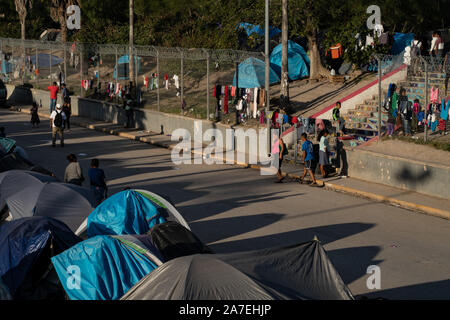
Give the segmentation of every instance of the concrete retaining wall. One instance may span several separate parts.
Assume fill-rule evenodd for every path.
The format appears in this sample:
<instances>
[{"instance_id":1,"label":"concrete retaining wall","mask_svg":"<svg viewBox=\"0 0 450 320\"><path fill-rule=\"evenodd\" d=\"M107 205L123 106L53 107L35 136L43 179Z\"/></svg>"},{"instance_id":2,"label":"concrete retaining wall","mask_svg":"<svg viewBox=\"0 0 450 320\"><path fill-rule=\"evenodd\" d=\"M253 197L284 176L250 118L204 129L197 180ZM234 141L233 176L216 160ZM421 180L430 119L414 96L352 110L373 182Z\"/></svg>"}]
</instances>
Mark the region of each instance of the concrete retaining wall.
<instances>
[{"instance_id":1,"label":"concrete retaining wall","mask_svg":"<svg viewBox=\"0 0 450 320\"><path fill-rule=\"evenodd\" d=\"M346 148L349 174L352 177L368 181L387 185L403 189L443 198L450 199L450 166L426 165L420 162L392 156L383 155L369 151Z\"/></svg>"}]
</instances>

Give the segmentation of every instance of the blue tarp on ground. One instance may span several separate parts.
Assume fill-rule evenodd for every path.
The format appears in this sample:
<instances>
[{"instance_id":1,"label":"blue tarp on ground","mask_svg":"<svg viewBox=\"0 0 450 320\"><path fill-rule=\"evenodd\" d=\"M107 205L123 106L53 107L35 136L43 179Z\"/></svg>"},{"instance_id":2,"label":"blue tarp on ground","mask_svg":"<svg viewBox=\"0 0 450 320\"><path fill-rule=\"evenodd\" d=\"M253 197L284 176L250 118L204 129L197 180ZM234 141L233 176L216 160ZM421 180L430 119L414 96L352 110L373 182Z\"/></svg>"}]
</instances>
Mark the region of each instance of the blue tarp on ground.
<instances>
[{"instance_id":1,"label":"blue tarp on ground","mask_svg":"<svg viewBox=\"0 0 450 320\"><path fill-rule=\"evenodd\" d=\"M265 64L262 60L255 58L249 58L244 61L238 66L238 88L260 88L265 86ZM270 84L272 84L280 82L280 78L277 73L273 69L270 65ZM236 75L235 73L233 82L233 86L236 86Z\"/></svg>"},{"instance_id":2,"label":"blue tarp on ground","mask_svg":"<svg viewBox=\"0 0 450 320\"><path fill-rule=\"evenodd\" d=\"M398 55L402 53L405 49L406 47L411 45L411 43L414 39L414 34L412 33L395 33L393 37L394 42L392 46L391 53L393 55Z\"/></svg>"},{"instance_id":3,"label":"blue tarp on ground","mask_svg":"<svg viewBox=\"0 0 450 320\"><path fill-rule=\"evenodd\" d=\"M26 276L35 267L35 263L39 258L50 240L56 253L66 250L81 241L65 224L57 220L46 217L28 217L8 222L0 226L0 275L4 284L9 290L13 297L17 290L22 284ZM42 264L37 268L42 269ZM47 264L50 265L50 259Z\"/></svg>"},{"instance_id":4,"label":"blue tarp on ground","mask_svg":"<svg viewBox=\"0 0 450 320\"><path fill-rule=\"evenodd\" d=\"M257 35L264 36L265 34L265 28L258 25L254 25L249 23L241 22L243 23L238 24L237 28L244 28L248 36L252 35L254 33L259 34ZM281 30L275 27L273 27L269 26L269 37L271 38L281 33Z\"/></svg>"},{"instance_id":5,"label":"blue tarp on ground","mask_svg":"<svg viewBox=\"0 0 450 320\"><path fill-rule=\"evenodd\" d=\"M51 259L61 283L71 300L116 300L123 296L131 287L164 262L160 253L151 243L149 236L97 236L81 242ZM77 268L80 275L79 282L70 282L70 275L67 270L70 266Z\"/></svg>"},{"instance_id":6,"label":"blue tarp on ground","mask_svg":"<svg viewBox=\"0 0 450 320\"><path fill-rule=\"evenodd\" d=\"M118 62L117 63L119 72L118 76L118 80L125 80L129 79L129 55L125 55L118 58ZM140 67L140 65L141 57L136 57L135 55L134 60L135 65L134 67L139 73ZM115 80L117 76L116 72L116 68L114 68L114 74L113 76ZM136 65L137 62L137 67Z\"/></svg>"},{"instance_id":7,"label":"blue tarp on ground","mask_svg":"<svg viewBox=\"0 0 450 320\"><path fill-rule=\"evenodd\" d=\"M46 67L46 68L60 64L64 61L62 58L56 57L58 56L43 53L39 53L37 56L38 67L41 68ZM30 56L31 62L32 64L36 64L36 55L32 55ZM51 59L51 64L50 61L50 57Z\"/></svg>"},{"instance_id":8,"label":"blue tarp on ground","mask_svg":"<svg viewBox=\"0 0 450 320\"><path fill-rule=\"evenodd\" d=\"M88 216L87 223L87 233L88 237L100 235L144 234L149 231L153 225L166 222L165 216L167 215L166 209L162 207L139 192L132 190L125 190L114 195L108 198L104 201Z\"/></svg>"},{"instance_id":9,"label":"blue tarp on ground","mask_svg":"<svg viewBox=\"0 0 450 320\"><path fill-rule=\"evenodd\" d=\"M296 80L310 76L309 75L310 61L304 49L298 44L292 41L288 41L288 76L290 80ZM280 44L276 47L275 47L270 56L270 62L273 69L281 76L282 47L282 44Z\"/></svg>"}]
</instances>

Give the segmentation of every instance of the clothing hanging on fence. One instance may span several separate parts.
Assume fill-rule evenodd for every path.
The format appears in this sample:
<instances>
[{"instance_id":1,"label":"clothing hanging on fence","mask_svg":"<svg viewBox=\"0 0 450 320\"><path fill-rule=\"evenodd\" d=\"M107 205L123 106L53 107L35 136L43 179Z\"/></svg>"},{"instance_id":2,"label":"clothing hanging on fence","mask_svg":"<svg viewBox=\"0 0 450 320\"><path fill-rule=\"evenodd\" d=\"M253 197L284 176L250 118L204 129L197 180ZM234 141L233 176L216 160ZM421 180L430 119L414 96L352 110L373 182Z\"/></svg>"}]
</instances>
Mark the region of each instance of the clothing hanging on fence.
<instances>
[{"instance_id":1,"label":"clothing hanging on fence","mask_svg":"<svg viewBox=\"0 0 450 320\"><path fill-rule=\"evenodd\" d=\"M227 114L228 114L228 86L225 86L224 89L224 113Z\"/></svg>"},{"instance_id":2,"label":"clothing hanging on fence","mask_svg":"<svg viewBox=\"0 0 450 320\"><path fill-rule=\"evenodd\" d=\"M435 103L439 101L440 96L440 92L439 88L433 88L433 86L430 90L430 101Z\"/></svg>"},{"instance_id":3,"label":"clothing hanging on fence","mask_svg":"<svg viewBox=\"0 0 450 320\"><path fill-rule=\"evenodd\" d=\"M445 120L447 120L449 118L450 108L450 99L446 105L445 100L445 98L442 99L441 110L440 117Z\"/></svg>"},{"instance_id":4,"label":"clothing hanging on fence","mask_svg":"<svg viewBox=\"0 0 450 320\"><path fill-rule=\"evenodd\" d=\"M148 77L147 76L143 76L144 87L145 86L148 90Z\"/></svg>"},{"instance_id":5,"label":"clothing hanging on fence","mask_svg":"<svg viewBox=\"0 0 450 320\"><path fill-rule=\"evenodd\" d=\"M118 83L116 83L115 88L115 95L118 95L119 93L120 88L120 84Z\"/></svg>"},{"instance_id":6,"label":"clothing hanging on fence","mask_svg":"<svg viewBox=\"0 0 450 320\"><path fill-rule=\"evenodd\" d=\"M260 124L264 124L265 122L265 112L262 110L260 113Z\"/></svg>"},{"instance_id":7,"label":"clothing hanging on fence","mask_svg":"<svg viewBox=\"0 0 450 320\"><path fill-rule=\"evenodd\" d=\"M231 88L231 96L234 97L235 97L236 92L236 88L237 87L233 86Z\"/></svg>"}]
</instances>

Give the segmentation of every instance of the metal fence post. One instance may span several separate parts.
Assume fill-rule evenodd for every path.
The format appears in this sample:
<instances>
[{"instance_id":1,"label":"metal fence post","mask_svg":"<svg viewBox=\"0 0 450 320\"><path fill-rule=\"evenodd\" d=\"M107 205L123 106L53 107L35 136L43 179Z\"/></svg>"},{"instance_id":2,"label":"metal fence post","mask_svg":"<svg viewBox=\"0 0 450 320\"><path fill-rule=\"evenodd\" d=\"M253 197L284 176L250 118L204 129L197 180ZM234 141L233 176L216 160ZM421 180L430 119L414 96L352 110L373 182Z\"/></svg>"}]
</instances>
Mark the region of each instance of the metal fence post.
<instances>
[{"instance_id":1,"label":"metal fence post","mask_svg":"<svg viewBox=\"0 0 450 320\"><path fill-rule=\"evenodd\" d=\"M157 69L157 110L160 111L160 77L159 60L159 52L154 46L154 48L156 51Z\"/></svg>"},{"instance_id":2,"label":"metal fence post","mask_svg":"<svg viewBox=\"0 0 450 320\"><path fill-rule=\"evenodd\" d=\"M66 48L66 44L64 41L63 46L64 62L64 81L66 84L67 80L67 70L66 55L67 57Z\"/></svg>"},{"instance_id":3,"label":"metal fence post","mask_svg":"<svg viewBox=\"0 0 450 320\"><path fill-rule=\"evenodd\" d=\"M83 85L82 87L83 81L83 50L84 49L80 48L80 97L83 97Z\"/></svg>"},{"instance_id":4,"label":"metal fence post","mask_svg":"<svg viewBox=\"0 0 450 320\"><path fill-rule=\"evenodd\" d=\"M428 116L427 112L429 96L429 83L428 76L429 78L428 69L428 65L427 61L423 60L425 69L425 115L424 134L424 140L426 143L428 139L427 135L428 135L427 129L428 123Z\"/></svg>"},{"instance_id":5,"label":"metal fence post","mask_svg":"<svg viewBox=\"0 0 450 320\"><path fill-rule=\"evenodd\" d=\"M35 67L36 83L37 87L39 88L39 71L38 54L38 48L36 45L36 51L35 55L36 55L35 63Z\"/></svg>"},{"instance_id":6,"label":"metal fence post","mask_svg":"<svg viewBox=\"0 0 450 320\"><path fill-rule=\"evenodd\" d=\"M207 120L211 119L210 118L210 56L208 51L207 53Z\"/></svg>"},{"instance_id":7,"label":"metal fence post","mask_svg":"<svg viewBox=\"0 0 450 320\"><path fill-rule=\"evenodd\" d=\"M100 70L101 54L99 49L98 54L99 52L97 67L97 86L98 94L100 94L99 86L100 82Z\"/></svg>"},{"instance_id":8,"label":"metal fence post","mask_svg":"<svg viewBox=\"0 0 450 320\"><path fill-rule=\"evenodd\" d=\"M378 136L377 143L380 143L381 137L381 122L382 102L382 97L381 99L382 93L382 83L381 85L382 77L382 61L380 57L378 57Z\"/></svg>"},{"instance_id":9,"label":"metal fence post","mask_svg":"<svg viewBox=\"0 0 450 320\"><path fill-rule=\"evenodd\" d=\"M115 51L115 79L117 83L118 79L118 71L119 73L118 66L118 51L116 46Z\"/></svg>"},{"instance_id":10,"label":"metal fence post","mask_svg":"<svg viewBox=\"0 0 450 320\"><path fill-rule=\"evenodd\" d=\"M298 133L297 124L294 124L294 164L297 164L297 160L298 144Z\"/></svg>"},{"instance_id":11,"label":"metal fence post","mask_svg":"<svg viewBox=\"0 0 450 320\"><path fill-rule=\"evenodd\" d=\"M180 84L181 88L181 104L183 104L184 98L184 57L182 49L181 51L180 49L181 53L181 74L180 78L181 78Z\"/></svg>"},{"instance_id":12,"label":"metal fence post","mask_svg":"<svg viewBox=\"0 0 450 320\"><path fill-rule=\"evenodd\" d=\"M50 63L49 69L50 67L49 71L50 69L50 85L52 85L52 60L53 48L54 47L50 46L50 55L49 59Z\"/></svg>"},{"instance_id":13,"label":"metal fence post","mask_svg":"<svg viewBox=\"0 0 450 320\"><path fill-rule=\"evenodd\" d=\"M134 62L135 86L136 96L136 100L138 100L138 95L139 91L138 86L138 57L135 49L133 45L134 57ZM139 101L138 101L139 103L141 102Z\"/></svg>"}]
</instances>

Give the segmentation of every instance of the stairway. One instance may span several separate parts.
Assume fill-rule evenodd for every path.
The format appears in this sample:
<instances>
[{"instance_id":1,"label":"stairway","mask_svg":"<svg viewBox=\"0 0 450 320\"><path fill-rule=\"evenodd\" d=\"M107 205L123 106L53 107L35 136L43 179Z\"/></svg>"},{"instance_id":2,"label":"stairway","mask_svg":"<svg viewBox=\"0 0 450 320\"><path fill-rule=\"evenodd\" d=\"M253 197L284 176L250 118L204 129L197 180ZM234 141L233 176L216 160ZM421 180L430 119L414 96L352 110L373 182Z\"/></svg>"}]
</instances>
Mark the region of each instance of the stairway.
<instances>
[{"instance_id":1,"label":"stairway","mask_svg":"<svg viewBox=\"0 0 450 320\"><path fill-rule=\"evenodd\" d=\"M349 130L362 131L366 131L371 132L373 136L377 133L378 129L378 112L379 104L377 96L373 96L372 99L363 102L365 103L356 105L354 110L349 110L341 115L346 121L345 127ZM382 128L386 126L386 123L388 118L387 113L382 108L381 121Z\"/></svg>"}]
</instances>

